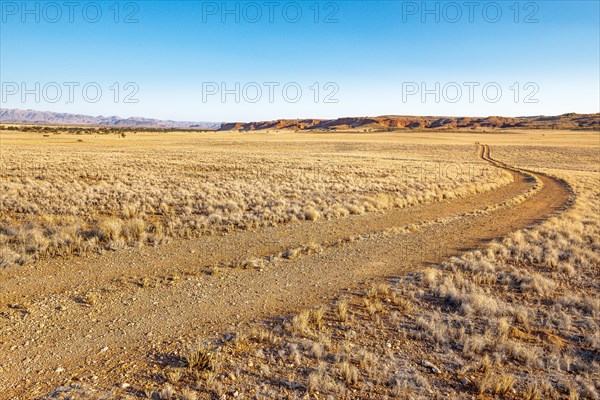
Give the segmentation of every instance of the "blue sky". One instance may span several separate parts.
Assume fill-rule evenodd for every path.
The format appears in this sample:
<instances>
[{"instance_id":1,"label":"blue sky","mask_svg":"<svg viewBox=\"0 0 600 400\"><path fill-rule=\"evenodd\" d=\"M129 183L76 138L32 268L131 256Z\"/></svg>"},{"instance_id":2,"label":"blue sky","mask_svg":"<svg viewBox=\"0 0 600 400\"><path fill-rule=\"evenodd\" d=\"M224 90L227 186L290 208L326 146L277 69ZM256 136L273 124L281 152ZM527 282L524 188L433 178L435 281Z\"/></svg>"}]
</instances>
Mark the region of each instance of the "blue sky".
<instances>
[{"instance_id":1,"label":"blue sky","mask_svg":"<svg viewBox=\"0 0 600 400\"><path fill-rule=\"evenodd\" d=\"M180 2L140 1L52 2L1 1L0 69L2 85L2 107L103 115L142 116L166 119L205 121L241 121L286 118L329 118L345 116L397 114L408 115L533 115L600 111L600 10L598 1L473 1L440 2L432 1L302 1Z\"/></svg>"}]
</instances>

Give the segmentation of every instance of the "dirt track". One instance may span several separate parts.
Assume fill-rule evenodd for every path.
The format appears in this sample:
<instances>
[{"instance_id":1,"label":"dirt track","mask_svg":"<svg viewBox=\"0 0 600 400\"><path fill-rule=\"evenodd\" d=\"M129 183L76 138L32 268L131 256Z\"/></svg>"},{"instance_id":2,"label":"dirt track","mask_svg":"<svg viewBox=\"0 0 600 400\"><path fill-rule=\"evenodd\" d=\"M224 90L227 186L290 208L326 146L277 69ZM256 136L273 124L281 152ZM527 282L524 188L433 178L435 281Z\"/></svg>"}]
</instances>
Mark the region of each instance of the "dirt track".
<instances>
[{"instance_id":1,"label":"dirt track","mask_svg":"<svg viewBox=\"0 0 600 400\"><path fill-rule=\"evenodd\" d=\"M491 158L489 146L480 145L479 156L498 167L514 172L515 182L499 190L456 200L330 221L308 222L229 235L174 242L160 247L135 249L86 258L59 259L0 272L0 399L36 398L73 377L107 387L124 382L134 383L137 375L147 373L149 364L159 353L171 351L183 342L235 330L236 325L295 311L325 302L346 291L358 289L367 280L388 279L475 247L542 220L567 204L571 194L563 184L548 176L537 174L543 185L539 191L521 203L486 213L468 214L460 218L451 217L486 208L516 197L530 190L535 185L530 176ZM329 247L322 252L270 263L261 270L224 269L219 275L206 275L206 266L242 259L266 256L311 243L329 243L352 236L372 233L427 221L433 221L409 232L370 237L342 245ZM98 298L92 306L79 300L92 292Z\"/></svg>"}]
</instances>

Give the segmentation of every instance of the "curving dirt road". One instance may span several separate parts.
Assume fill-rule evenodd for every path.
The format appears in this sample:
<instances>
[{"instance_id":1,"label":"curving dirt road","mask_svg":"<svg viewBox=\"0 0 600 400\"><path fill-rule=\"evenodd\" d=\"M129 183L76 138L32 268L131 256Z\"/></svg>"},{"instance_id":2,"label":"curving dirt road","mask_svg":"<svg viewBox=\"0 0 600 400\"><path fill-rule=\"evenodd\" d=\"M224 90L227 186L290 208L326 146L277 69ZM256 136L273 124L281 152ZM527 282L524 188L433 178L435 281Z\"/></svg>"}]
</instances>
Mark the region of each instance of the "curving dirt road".
<instances>
[{"instance_id":1,"label":"curving dirt road","mask_svg":"<svg viewBox=\"0 0 600 400\"><path fill-rule=\"evenodd\" d=\"M155 248L132 249L86 258L59 259L0 272L0 399L28 399L38 397L71 379L93 382L97 386L109 388L122 382L134 382L147 373L152 360L158 353L171 351L182 343L233 330L239 325L327 302L345 291L358 290L367 280L389 279L457 254L536 223L568 205L572 194L565 184L549 176L516 169L492 158L489 146L478 145L478 155L493 165L514 172L514 182L498 190L461 199L330 221L309 222L234 234L174 242ZM304 254L292 259L277 259L258 269L221 268L218 274L206 274L208 266L280 253L310 243L327 244L323 251ZM496 206L529 192L533 195L518 204ZM409 229L386 235L376 233L409 225ZM363 239L335 245L336 241L357 235ZM531 190L541 183L538 191Z\"/></svg>"}]
</instances>

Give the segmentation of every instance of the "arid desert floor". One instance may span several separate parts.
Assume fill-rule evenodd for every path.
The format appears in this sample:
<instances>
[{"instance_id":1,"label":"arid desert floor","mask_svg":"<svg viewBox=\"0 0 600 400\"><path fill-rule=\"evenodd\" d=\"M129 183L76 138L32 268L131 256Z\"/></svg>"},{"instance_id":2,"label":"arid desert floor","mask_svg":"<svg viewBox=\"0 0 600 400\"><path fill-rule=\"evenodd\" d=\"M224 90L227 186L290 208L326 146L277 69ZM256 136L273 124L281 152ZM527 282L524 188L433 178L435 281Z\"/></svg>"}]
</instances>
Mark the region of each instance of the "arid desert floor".
<instances>
[{"instance_id":1,"label":"arid desert floor","mask_svg":"<svg viewBox=\"0 0 600 400\"><path fill-rule=\"evenodd\" d=\"M242 133L220 132L128 132L124 135L0 131L0 399L264 399L600 399L600 132L558 130L463 132L312 133L280 131Z\"/></svg>"}]
</instances>

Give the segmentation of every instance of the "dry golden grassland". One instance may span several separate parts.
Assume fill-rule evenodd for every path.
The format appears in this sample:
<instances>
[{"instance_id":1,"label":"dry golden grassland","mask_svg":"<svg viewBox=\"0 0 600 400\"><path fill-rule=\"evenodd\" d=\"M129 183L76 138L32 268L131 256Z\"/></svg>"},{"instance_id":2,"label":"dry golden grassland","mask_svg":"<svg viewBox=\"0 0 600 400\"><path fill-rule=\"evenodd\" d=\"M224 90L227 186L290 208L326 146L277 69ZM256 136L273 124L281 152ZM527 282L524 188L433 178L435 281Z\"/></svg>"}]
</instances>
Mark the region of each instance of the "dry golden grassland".
<instances>
[{"instance_id":1,"label":"dry golden grassland","mask_svg":"<svg viewBox=\"0 0 600 400\"><path fill-rule=\"evenodd\" d=\"M329 219L463 196L496 188L512 181L508 173L494 169L476 157L472 147L441 145L424 152L418 146L391 144L381 138L355 142L352 137L329 139L325 136L311 135L306 139L290 134L255 134L243 136L226 133L133 133L124 138L119 135L52 135L46 138L40 133L0 132L2 151L0 174L0 267L23 264L47 256L66 255L117 250L126 246L155 245L170 239L250 229L303 220Z\"/></svg>"}]
</instances>

